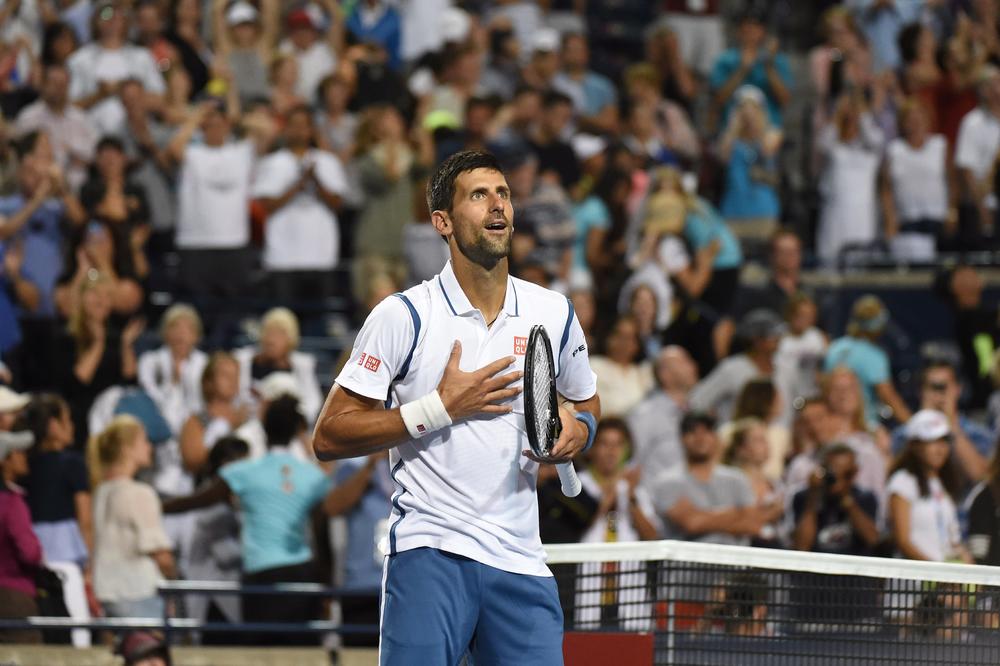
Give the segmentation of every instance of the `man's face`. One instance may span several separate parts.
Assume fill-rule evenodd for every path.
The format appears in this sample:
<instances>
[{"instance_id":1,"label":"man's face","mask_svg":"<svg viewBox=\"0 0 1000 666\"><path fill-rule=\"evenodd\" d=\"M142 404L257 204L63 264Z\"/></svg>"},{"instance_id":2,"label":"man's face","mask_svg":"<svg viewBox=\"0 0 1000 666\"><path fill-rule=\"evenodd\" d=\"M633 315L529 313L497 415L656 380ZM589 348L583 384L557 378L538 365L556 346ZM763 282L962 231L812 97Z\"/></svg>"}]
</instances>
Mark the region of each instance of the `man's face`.
<instances>
[{"instance_id":1,"label":"man's face","mask_svg":"<svg viewBox=\"0 0 1000 666\"><path fill-rule=\"evenodd\" d=\"M830 436L830 416L828 408L824 405L820 403L812 403L803 408L800 416L807 434L814 442L821 445L827 442Z\"/></svg>"},{"instance_id":2,"label":"man's face","mask_svg":"<svg viewBox=\"0 0 1000 666\"><path fill-rule=\"evenodd\" d=\"M202 125L202 129L206 143L210 145L221 145L225 143L230 131L230 124L224 112L220 109L212 109L206 116Z\"/></svg>"},{"instance_id":3,"label":"man's face","mask_svg":"<svg viewBox=\"0 0 1000 666\"><path fill-rule=\"evenodd\" d=\"M573 113L573 109L571 105L567 103L558 103L550 106L543 111L542 122L551 135L558 136L572 119Z\"/></svg>"},{"instance_id":4,"label":"man's face","mask_svg":"<svg viewBox=\"0 0 1000 666\"><path fill-rule=\"evenodd\" d=\"M678 346L668 346L661 351L656 364L656 376L663 389L667 391L679 390L687 392L698 382L698 369L688 352Z\"/></svg>"},{"instance_id":5,"label":"man's face","mask_svg":"<svg viewBox=\"0 0 1000 666\"><path fill-rule=\"evenodd\" d=\"M687 461L692 464L698 464L708 462L714 458L718 450L718 438L715 432L705 424L698 423L690 431L682 434L682 441Z\"/></svg>"},{"instance_id":6,"label":"man's face","mask_svg":"<svg viewBox=\"0 0 1000 666\"><path fill-rule=\"evenodd\" d=\"M737 38L742 48L747 49L756 49L761 45L766 35L765 26L757 20L750 20L748 19L741 22L737 29Z\"/></svg>"},{"instance_id":7,"label":"man's face","mask_svg":"<svg viewBox=\"0 0 1000 666\"><path fill-rule=\"evenodd\" d=\"M587 67L589 57L586 42L582 37L574 36L565 41L562 53L562 59L564 67L568 69L578 69Z\"/></svg>"},{"instance_id":8,"label":"man's face","mask_svg":"<svg viewBox=\"0 0 1000 666\"><path fill-rule=\"evenodd\" d=\"M68 101L69 77L67 70L61 67L52 67L47 69L41 92L41 96L48 105L54 107L61 107Z\"/></svg>"},{"instance_id":9,"label":"man's face","mask_svg":"<svg viewBox=\"0 0 1000 666\"><path fill-rule=\"evenodd\" d=\"M460 252L475 263L490 268L509 255L513 230L513 210L510 200L510 190L503 174L492 169L478 168L458 175L451 211L446 213L451 223L453 237Z\"/></svg>"},{"instance_id":10,"label":"man's face","mask_svg":"<svg viewBox=\"0 0 1000 666\"><path fill-rule=\"evenodd\" d=\"M921 404L924 409L934 409L949 414L955 409L959 397L960 389L953 371L948 368L942 367L930 369L926 374L921 389Z\"/></svg>"},{"instance_id":11,"label":"man's face","mask_svg":"<svg viewBox=\"0 0 1000 666\"><path fill-rule=\"evenodd\" d=\"M784 234L775 239L772 251L772 265L775 271L784 272L797 271L801 265L801 244L798 238L788 234Z\"/></svg>"}]
</instances>

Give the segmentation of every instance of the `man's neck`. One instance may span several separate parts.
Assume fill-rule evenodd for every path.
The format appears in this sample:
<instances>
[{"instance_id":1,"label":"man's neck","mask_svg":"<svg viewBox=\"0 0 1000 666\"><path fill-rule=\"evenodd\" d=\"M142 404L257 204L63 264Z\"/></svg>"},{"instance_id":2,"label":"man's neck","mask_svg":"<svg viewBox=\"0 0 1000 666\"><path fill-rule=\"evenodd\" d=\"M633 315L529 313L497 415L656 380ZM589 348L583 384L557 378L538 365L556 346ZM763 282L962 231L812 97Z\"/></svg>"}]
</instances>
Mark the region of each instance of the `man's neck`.
<instances>
[{"instance_id":1,"label":"man's neck","mask_svg":"<svg viewBox=\"0 0 1000 666\"><path fill-rule=\"evenodd\" d=\"M456 279L472 306L480 311L488 323L494 321L499 314L505 300L508 274L508 262L506 258L500 260L490 269L470 260L453 247L451 255L453 269Z\"/></svg>"},{"instance_id":2,"label":"man's neck","mask_svg":"<svg viewBox=\"0 0 1000 666\"><path fill-rule=\"evenodd\" d=\"M712 475L715 467L715 462L711 460L703 462L688 462L688 469L691 476L704 483L708 482Z\"/></svg>"},{"instance_id":3,"label":"man's neck","mask_svg":"<svg viewBox=\"0 0 1000 666\"><path fill-rule=\"evenodd\" d=\"M688 396L690 391L689 389L674 388L672 389L664 389L664 394L680 408L684 410L687 406Z\"/></svg>"},{"instance_id":4,"label":"man's neck","mask_svg":"<svg viewBox=\"0 0 1000 666\"><path fill-rule=\"evenodd\" d=\"M563 70L567 77L576 81L581 81L585 76L587 71L586 67L568 67Z\"/></svg>"},{"instance_id":5,"label":"man's neck","mask_svg":"<svg viewBox=\"0 0 1000 666\"><path fill-rule=\"evenodd\" d=\"M61 116L65 111L68 105L65 101L61 102L52 101L48 100L43 100L46 107L52 112Z\"/></svg>"},{"instance_id":6,"label":"man's neck","mask_svg":"<svg viewBox=\"0 0 1000 666\"><path fill-rule=\"evenodd\" d=\"M799 273L796 271L775 271L773 275L773 280L785 293L793 293L797 291L799 280Z\"/></svg>"}]
</instances>

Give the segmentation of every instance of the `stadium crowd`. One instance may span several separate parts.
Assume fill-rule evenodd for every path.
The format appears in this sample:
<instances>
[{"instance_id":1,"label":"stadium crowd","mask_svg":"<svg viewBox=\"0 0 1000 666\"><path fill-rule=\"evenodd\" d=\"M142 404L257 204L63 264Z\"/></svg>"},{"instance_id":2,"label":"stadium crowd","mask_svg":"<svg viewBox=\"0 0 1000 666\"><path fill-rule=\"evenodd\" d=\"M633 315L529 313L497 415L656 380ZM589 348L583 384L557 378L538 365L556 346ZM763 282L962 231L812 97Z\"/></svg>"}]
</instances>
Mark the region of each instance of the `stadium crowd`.
<instances>
[{"instance_id":1,"label":"stadium crowd","mask_svg":"<svg viewBox=\"0 0 1000 666\"><path fill-rule=\"evenodd\" d=\"M855 0L802 3L793 35L790 3L665 0L605 6L580 0L312 0L6 0L0 7L0 497L0 617L34 616L39 566L59 572L71 616L160 617L159 581L168 578L266 583L334 580L359 591L377 589L393 486L384 454L322 466L312 457L309 434L333 375L301 342L330 332L318 311L340 302L356 324L383 297L438 273L448 252L430 224L423 184L436 164L458 150L491 150L504 167L516 213L511 272L569 295L586 333L604 415L594 447L580 466L585 491L573 504L561 498L553 468L544 467L539 480L540 522L545 543L673 538L830 552L1000 564L1000 457L995 446L1000 400L992 385L1000 319L976 268L962 263L942 271L937 285L954 313L956 359L926 358L912 405L897 388L882 337L893 318L885 302L870 294L853 303L846 331L832 329L822 303L802 282L805 268L835 276L861 251L939 270L939 257L994 247L1000 148L1000 2L993 0ZM171 612L214 621L313 619L326 611L317 600L259 596L190 598ZM377 598L359 596L341 604L345 622L377 622ZM38 641L38 632L2 632L0 640ZM615 42L608 23L634 30ZM640 21L614 23L632 11Z\"/></svg>"}]
</instances>

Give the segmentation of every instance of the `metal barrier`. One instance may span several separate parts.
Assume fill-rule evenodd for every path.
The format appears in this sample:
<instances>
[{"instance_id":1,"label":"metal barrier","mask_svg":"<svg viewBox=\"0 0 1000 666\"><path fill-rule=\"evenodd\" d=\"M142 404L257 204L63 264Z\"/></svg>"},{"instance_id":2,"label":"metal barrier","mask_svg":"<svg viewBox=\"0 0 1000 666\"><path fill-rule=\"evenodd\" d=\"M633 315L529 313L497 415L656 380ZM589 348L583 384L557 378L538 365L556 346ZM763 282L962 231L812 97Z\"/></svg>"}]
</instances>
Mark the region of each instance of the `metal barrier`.
<instances>
[{"instance_id":1,"label":"metal barrier","mask_svg":"<svg viewBox=\"0 0 1000 666\"><path fill-rule=\"evenodd\" d=\"M157 618L97 618L86 621L63 617L33 616L23 619L0 619L0 629L75 629L119 631L149 629L162 631L168 643L172 642L177 633L186 631L241 633L336 633L342 635L378 635L378 626L373 624L346 624L323 620L315 620L304 623L276 622L242 622L238 623L206 622L189 618L174 618L169 616L169 604L164 603L164 616ZM285 596L311 596L336 599L378 596L378 588L349 590L311 583L289 583L269 585L243 585L233 582L193 581L166 581L159 586L159 595L165 600L190 594L223 594L230 595L275 594Z\"/></svg>"}]
</instances>

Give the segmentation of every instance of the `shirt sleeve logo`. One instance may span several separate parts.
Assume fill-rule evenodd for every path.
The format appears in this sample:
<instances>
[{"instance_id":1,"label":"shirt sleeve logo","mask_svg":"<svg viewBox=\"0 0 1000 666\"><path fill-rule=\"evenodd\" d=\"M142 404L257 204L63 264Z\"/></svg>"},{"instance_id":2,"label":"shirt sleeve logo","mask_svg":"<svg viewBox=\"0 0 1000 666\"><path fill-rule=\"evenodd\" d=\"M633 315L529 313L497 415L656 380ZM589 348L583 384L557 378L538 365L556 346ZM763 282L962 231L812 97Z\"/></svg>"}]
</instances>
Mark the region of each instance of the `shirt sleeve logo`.
<instances>
[{"instance_id":1,"label":"shirt sleeve logo","mask_svg":"<svg viewBox=\"0 0 1000 666\"><path fill-rule=\"evenodd\" d=\"M377 372L381 364L381 360L374 356L362 353L358 364L363 366L367 370L371 372Z\"/></svg>"},{"instance_id":2,"label":"shirt sleeve logo","mask_svg":"<svg viewBox=\"0 0 1000 666\"><path fill-rule=\"evenodd\" d=\"M516 355L522 355L522 356L526 354L528 338L515 336L514 339L514 348L513 353Z\"/></svg>"}]
</instances>

